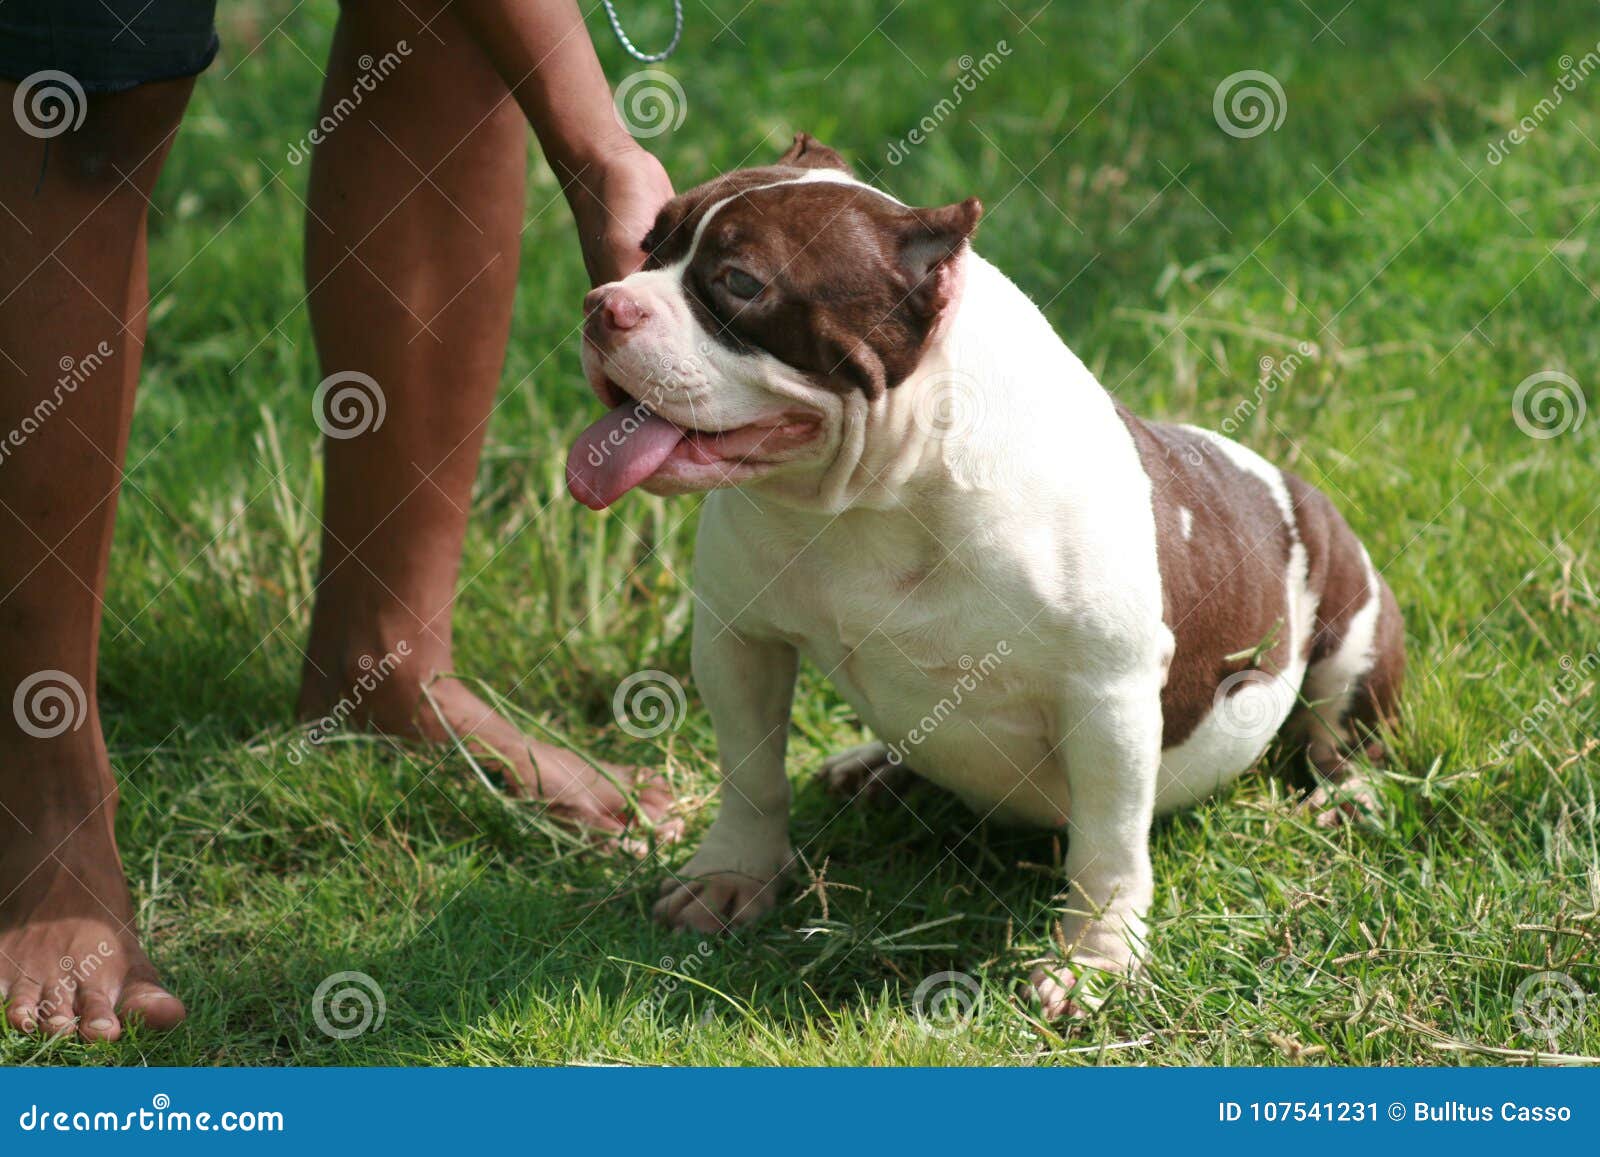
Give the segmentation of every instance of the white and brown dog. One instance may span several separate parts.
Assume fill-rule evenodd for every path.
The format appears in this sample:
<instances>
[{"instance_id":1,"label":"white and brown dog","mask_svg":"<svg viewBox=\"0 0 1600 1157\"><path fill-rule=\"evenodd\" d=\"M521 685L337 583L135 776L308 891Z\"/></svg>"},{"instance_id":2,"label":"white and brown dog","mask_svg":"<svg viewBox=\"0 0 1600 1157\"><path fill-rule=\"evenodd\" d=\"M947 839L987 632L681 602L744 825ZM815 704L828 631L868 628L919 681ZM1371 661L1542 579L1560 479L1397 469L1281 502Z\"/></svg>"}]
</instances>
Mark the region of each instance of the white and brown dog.
<instances>
[{"instance_id":1,"label":"white and brown dog","mask_svg":"<svg viewBox=\"0 0 1600 1157\"><path fill-rule=\"evenodd\" d=\"M1312 764L1327 780L1345 772L1344 751L1392 713L1403 668L1402 624L1395 600L1351 530L1323 494L1219 434L1136 419L1099 385L1029 299L967 244L982 211L976 200L936 209L912 208L854 179L840 156L802 135L774 166L732 172L670 201L646 239L647 267L588 295L583 360L588 380L612 411L582 434L569 457L568 486L579 500L599 510L636 485L658 495L707 490L695 557L694 677L714 721L725 785L719 814L680 878L667 881L655 913L670 924L710 931L750 921L772 907L791 860L784 747L799 656L823 670L882 742L842 754L824 767L833 780L859 784L902 759L984 815L1067 830L1070 888L1063 931L1070 957L1033 975L1048 1014L1091 1003L1090 970L1130 975L1143 957L1152 887L1148 835L1154 815L1203 799L1253 766L1279 729L1309 748Z\"/></svg>"}]
</instances>

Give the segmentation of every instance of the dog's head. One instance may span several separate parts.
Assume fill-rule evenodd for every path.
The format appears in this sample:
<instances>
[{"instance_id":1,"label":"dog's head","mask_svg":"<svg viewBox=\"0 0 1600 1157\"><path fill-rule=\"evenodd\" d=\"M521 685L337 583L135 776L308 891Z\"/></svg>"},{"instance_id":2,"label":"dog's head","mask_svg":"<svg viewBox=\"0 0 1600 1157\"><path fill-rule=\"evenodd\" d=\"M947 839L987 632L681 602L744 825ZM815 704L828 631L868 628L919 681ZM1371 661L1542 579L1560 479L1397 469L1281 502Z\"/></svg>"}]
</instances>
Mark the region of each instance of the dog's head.
<instances>
[{"instance_id":1,"label":"dog's head","mask_svg":"<svg viewBox=\"0 0 1600 1157\"><path fill-rule=\"evenodd\" d=\"M878 399L912 374L959 293L961 257L982 211L976 198L943 208L911 208L855 180L840 155L802 134L773 166L735 171L676 197L663 208L643 244L648 260L639 272L591 291L586 300L582 363L591 386L612 411L581 434L568 459L568 489L587 506L603 509L636 485L661 495L744 484L781 470L828 463L838 449L847 399Z\"/></svg>"}]
</instances>

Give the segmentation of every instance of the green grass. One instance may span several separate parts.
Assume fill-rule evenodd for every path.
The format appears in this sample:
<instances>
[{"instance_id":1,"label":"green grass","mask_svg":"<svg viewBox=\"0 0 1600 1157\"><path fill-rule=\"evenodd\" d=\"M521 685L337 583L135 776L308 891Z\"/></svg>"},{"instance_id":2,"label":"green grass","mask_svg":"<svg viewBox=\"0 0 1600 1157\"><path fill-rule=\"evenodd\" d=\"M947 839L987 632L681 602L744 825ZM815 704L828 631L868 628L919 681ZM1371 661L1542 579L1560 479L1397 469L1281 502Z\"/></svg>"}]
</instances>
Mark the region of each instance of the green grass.
<instances>
[{"instance_id":1,"label":"green grass","mask_svg":"<svg viewBox=\"0 0 1600 1157\"><path fill-rule=\"evenodd\" d=\"M683 126L651 142L681 187L782 150L792 130L811 130L903 197L928 204L978 194L989 207L979 247L1029 291L1100 378L1137 412L1219 426L1258 388L1260 359L1317 347L1238 427L1241 439L1328 490L1369 545L1406 611L1412 670L1381 829L1315 830L1264 775L1155 831L1154 957L1147 987L1119 992L1096 1019L1052 1032L1032 1022L1010 994L1024 962L1048 950L1060 850L1051 840L980 827L935 794L883 809L836 807L806 774L826 753L862 737L851 711L811 672L801 687L792 743L796 844L833 887L793 892L771 919L724 942L670 936L646 918L664 864L584 850L479 785L462 759L348 736L293 764L290 713L307 615L320 481L309 395L316 380L296 245L304 171L281 160L309 123L334 9L321 0L278 20L290 6L223 5L228 57L204 79L158 195L151 278L159 293L115 550L101 681L113 759L123 780L122 845L155 959L193 1014L180 1031L94 1047L0 1038L0 1060L129 1064L880 1063L1410 1064L1515 1061L1446 1047L1532 1048L1512 1017L1517 984L1546 968L1600 991L1595 675L1569 679L1562 663L1600 648L1596 563L1600 414L1555 439L1531 439L1512 421L1512 390L1537 370L1569 372L1600 407L1599 77L1589 79L1498 166L1485 155L1600 38L1600 9L1582 1L1496 6L1488 0L1262 6L1218 0L1095 5L910 4L715 5L732 32L691 3L685 47L669 66L689 97ZM457 625L460 666L589 752L665 766L702 830L713 809L714 743L693 686L683 726L647 743L617 731L608 704L620 678L645 666L687 677L692 504L632 496L606 517L577 508L560 486L566 445L592 414L570 335L584 278L560 198L529 224L512 351L479 485ZM387 999L383 1026L344 1043L317 1030L310 1005L320 980L344 969L370 974ZM1243 140L1220 131L1211 104L1221 78L1245 68L1271 72L1288 98L1282 128ZM924 1032L912 1004L919 981L950 969L981 981L983 1005L962 1032ZM1011 54L902 165L884 153L952 89L963 53L980 57L1004 39ZM1600 1007L1558 1039L1567 1053L1600 1055ZM628 69L598 18L592 24L614 82ZM529 212L552 201L552 176L536 160ZM643 44L664 32L665 3L635 20Z\"/></svg>"}]
</instances>

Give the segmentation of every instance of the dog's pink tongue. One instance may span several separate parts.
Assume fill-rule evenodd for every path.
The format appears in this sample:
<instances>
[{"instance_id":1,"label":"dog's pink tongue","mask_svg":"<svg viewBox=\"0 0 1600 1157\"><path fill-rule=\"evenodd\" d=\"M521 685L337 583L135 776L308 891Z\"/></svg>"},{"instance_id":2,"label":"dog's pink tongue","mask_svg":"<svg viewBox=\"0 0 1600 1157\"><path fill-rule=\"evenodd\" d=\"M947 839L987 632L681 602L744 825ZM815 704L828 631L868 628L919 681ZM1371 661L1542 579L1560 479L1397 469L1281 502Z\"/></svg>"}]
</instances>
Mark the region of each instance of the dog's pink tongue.
<instances>
[{"instance_id":1,"label":"dog's pink tongue","mask_svg":"<svg viewBox=\"0 0 1600 1157\"><path fill-rule=\"evenodd\" d=\"M572 496L593 510L604 509L655 472L684 437L683 431L641 404L626 404L615 408L580 434L570 452L567 467L567 483Z\"/></svg>"}]
</instances>

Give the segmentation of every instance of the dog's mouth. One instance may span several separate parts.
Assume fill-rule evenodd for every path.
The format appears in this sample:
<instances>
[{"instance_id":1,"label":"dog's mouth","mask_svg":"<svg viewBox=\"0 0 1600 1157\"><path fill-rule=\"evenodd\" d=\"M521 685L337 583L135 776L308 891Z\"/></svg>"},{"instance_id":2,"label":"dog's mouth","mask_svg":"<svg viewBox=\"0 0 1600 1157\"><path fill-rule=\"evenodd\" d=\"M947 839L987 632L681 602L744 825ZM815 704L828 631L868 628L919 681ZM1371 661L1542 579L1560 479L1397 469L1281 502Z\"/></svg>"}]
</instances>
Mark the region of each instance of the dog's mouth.
<instances>
[{"instance_id":1,"label":"dog's mouth","mask_svg":"<svg viewBox=\"0 0 1600 1157\"><path fill-rule=\"evenodd\" d=\"M593 510L605 509L633 488L661 475L684 489L708 489L743 481L748 472L738 468L770 458L810 440L820 425L815 416L784 413L728 429L704 429L675 422L656 412L648 403L635 399L608 377L596 386L596 392L612 409L577 436L567 462L567 485L574 498Z\"/></svg>"}]
</instances>

